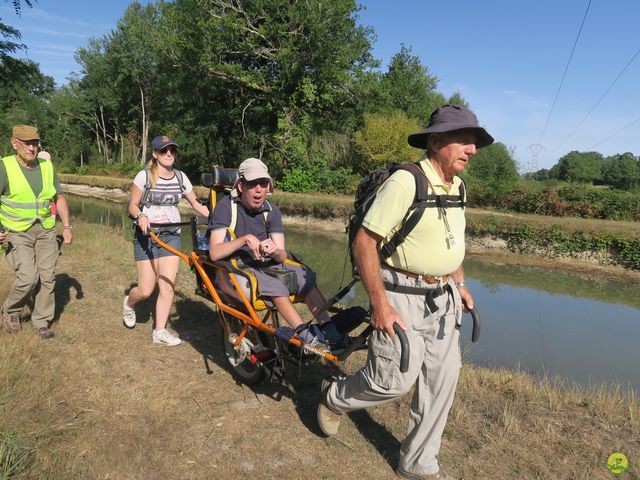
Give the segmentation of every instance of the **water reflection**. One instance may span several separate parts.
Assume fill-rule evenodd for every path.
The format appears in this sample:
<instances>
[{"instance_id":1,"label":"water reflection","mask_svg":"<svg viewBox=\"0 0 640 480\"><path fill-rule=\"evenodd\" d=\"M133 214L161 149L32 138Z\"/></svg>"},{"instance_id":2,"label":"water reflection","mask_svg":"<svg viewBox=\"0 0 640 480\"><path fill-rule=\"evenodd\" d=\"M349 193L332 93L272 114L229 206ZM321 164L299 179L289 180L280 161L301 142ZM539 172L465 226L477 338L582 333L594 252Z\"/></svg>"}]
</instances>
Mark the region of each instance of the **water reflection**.
<instances>
[{"instance_id":1,"label":"water reflection","mask_svg":"<svg viewBox=\"0 0 640 480\"><path fill-rule=\"evenodd\" d=\"M640 370L636 367L638 358L637 349L632 344L640 335L640 289L637 285L528 267L492 264L473 259L465 262L467 279L482 317L482 334L479 344L470 344L471 320L467 315L462 326L463 348L466 359L480 365L499 366L555 376L582 383L595 385L615 383L638 390L640 386ZM346 248L346 239L342 232L331 234L315 231L287 229L287 248L301 254L305 262L317 272L321 290L332 295L352 278ZM131 238L131 224L125 214L125 205L70 197L71 215L83 217L89 221L120 228ZM367 297L359 286L345 299L345 303L367 305ZM190 235L184 234L184 249L190 249Z\"/></svg>"}]
</instances>

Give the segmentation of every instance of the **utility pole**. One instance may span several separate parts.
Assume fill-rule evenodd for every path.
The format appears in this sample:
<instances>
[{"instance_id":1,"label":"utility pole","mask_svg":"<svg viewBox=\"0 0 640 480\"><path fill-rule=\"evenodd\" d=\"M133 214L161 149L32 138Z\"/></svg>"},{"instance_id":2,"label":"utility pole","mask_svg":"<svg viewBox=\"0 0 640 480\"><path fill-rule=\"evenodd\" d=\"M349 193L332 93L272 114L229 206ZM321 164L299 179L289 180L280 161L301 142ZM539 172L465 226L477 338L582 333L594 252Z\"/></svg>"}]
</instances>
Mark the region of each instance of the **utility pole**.
<instances>
[{"instance_id":1,"label":"utility pole","mask_svg":"<svg viewBox=\"0 0 640 480\"><path fill-rule=\"evenodd\" d=\"M532 160L531 164L532 172L536 172L539 170L538 165L538 159L541 152L544 148L543 145L539 144L532 144L528 146L528 148L532 155Z\"/></svg>"}]
</instances>

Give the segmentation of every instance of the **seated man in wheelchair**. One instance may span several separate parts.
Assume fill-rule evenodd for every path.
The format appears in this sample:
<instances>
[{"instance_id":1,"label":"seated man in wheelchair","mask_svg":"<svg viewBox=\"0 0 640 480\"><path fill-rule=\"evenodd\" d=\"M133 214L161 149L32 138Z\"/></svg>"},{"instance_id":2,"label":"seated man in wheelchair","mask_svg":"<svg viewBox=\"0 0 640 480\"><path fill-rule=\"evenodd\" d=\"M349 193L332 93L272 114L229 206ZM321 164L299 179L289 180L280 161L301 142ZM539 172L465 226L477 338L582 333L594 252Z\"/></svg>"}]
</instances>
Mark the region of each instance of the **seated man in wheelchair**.
<instances>
[{"instance_id":1,"label":"seated man in wheelchair","mask_svg":"<svg viewBox=\"0 0 640 480\"><path fill-rule=\"evenodd\" d=\"M208 229L210 236L209 256L214 262L234 255L245 269L257 278L259 296L270 306L274 306L290 326L294 329L303 324L303 320L290 299L290 293L303 298L320 325L330 320L326 309L318 314L325 301L317 286L314 272L298 264L284 263L288 259L281 214L277 206L266 200L267 194L273 191L273 184L266 165L257 158L249 158L241 163L238 170L239 177L232 190L231 194L218 202L210 218ZM304 328L298 334L298 339L317 348L327 350L326 345L313 333L313 329ZM293 285L286 285L277 277L286 271L294 273Z\"/></svg>"}]
</instances>

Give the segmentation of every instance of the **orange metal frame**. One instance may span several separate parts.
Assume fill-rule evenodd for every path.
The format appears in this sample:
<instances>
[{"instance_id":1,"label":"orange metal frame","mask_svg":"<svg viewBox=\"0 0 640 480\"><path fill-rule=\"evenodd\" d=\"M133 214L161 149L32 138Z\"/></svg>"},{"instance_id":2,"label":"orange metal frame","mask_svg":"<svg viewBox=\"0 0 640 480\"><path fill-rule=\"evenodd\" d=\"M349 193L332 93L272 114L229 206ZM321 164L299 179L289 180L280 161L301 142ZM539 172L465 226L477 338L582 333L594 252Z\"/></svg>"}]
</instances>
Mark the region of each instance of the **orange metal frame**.
<instances>
[{"instance_id":1,"label":"orange metal frame","mask_svg":"<svg viewBox=\"0 0 640 480\"><path fill-rule=\"evenodd\" d=\"M149 234L154 241L159 245L165 248L185 261L190 267L195 268L202 279L205 287L218 308L227 313L237 318L245 323L245 327L234 344L235 347L241 342L248 330L249 326L269 334L274 335L276 331L275 328L265 323L271 315L271 310L268 310L263 321L259 316L240 286L235 274L229 271L222 266L212 263L206 262L206 264L225 271L229 276L236 292L239 296L248 314L230 306L223 302L202 264L203 262L195 251L191 251L188 255L168 245L158 238L154 232L150 231ZM338 359L335 355L323 351L301 341L296 338L290 338L289 343L306 351L310 351L319 356L323 357L327 360L334 363L338 363Z\"/></svg>"}]
</instances>

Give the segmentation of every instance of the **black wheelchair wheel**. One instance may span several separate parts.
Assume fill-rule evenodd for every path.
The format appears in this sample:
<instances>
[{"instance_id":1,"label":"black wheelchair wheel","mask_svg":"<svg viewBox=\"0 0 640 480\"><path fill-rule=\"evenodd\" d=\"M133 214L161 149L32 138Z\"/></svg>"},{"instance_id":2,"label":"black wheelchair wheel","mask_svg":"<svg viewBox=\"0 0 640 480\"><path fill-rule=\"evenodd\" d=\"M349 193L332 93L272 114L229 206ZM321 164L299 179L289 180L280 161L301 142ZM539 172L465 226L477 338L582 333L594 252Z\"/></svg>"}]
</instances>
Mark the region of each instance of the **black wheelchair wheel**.
<instances>
[{"instance_id":1,"label":"black wheelchair wheel","mask_svg":"<svg viewBox=\"0 0 640 480\"><path fill-rule=\"evenodd\" d=\"M240 343L234 347L234 344L244 327L244 322L219 310L221 336L221 340L225 355L229 363L236 378L240 381L248 385L256 384L262 381L265 376L265 371L251 362L250 358L252 351L252 347L260 343L255 330L250 329Z\"/></svg>"}]
</instances>

